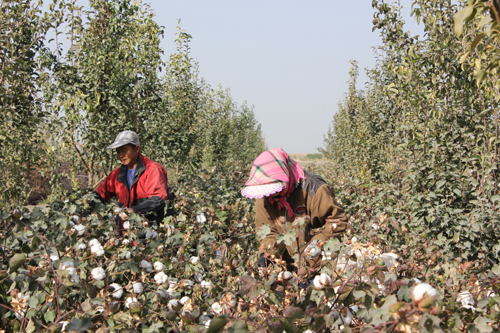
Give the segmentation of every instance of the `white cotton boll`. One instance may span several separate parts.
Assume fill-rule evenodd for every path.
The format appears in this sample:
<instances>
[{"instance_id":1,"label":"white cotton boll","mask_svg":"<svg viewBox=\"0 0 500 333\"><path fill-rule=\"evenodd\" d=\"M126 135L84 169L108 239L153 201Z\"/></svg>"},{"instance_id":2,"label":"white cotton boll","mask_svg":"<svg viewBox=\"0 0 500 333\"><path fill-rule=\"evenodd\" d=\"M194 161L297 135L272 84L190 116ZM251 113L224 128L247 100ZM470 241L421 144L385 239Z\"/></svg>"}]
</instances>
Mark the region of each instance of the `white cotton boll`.
<instances>
[{"instance_id":1,"label":"white cotton boll","mask_svg":"<svg viewBox=\"0 0 500 333\"><path fill-rule=\"evenodd\" d=\"M108 213L108 219L113 219L113 214L112 213Z\"/></svg>"},{"instance_id":2,"label":"white cotton boll","mask_svg":"<svg viewBox=\"0 0 500 333\"><path fill-rule=\"evenodd\" d=\"M75 215L74 214L71 218L72 221L76 223L77 222L79 221L79 216Z\"/></svg>"},{"instance_id":3,"label":"white cotton boll","mask_svg":"<svg viewBox=\"0 0 500 333\"><path fill-rule=\"evenodd\" d=\"M206 313L203 313L198 319L199 324L204 325L208 322L210 322L210 318L208 317Z\"/></svg>"},{"instance_id":4,"label":"white cotton boll","mask_svg":"<svg viewBox=\"0 0 500 333\"><path fill-rule=\"evenodd\" d=\"M193 281L189 280L182 280L179 284L180 287L188 288L188 289L193 287L194 283Z\"/></svg>"},{"instance_id":5,"label":"white cotton boll","mask_svg":"<svg viewBox=\"0 0 500 333\"><path fill-rule=\"evenodd\" d=\"M322 250L321 249L317 244L317 242L316 240L312 242L314 243L309 244L304 251L304 255L305 254L307 259L311 259L316 257L321 254Z\"/></svg>"},{"instance_id":6,"label":"white cotton boll","mask_svg":"<svg viewBox=\"0 0 500 333\"><path fill-rule=\"evenodd\" d=\"M117 215L121 213L122 211L123 210L119 207L116 207L113 211L115 215Z\"/></svg>"},{"instance_id":7,"label":"white cotton boll","mask_svg":"<svg viewBox=\"0 0 500 333\"><path fill-rule=\"evenodd\" d=\"M113 283L109 285L110 287L114 288L114 291L112 293L112 297L117 298L115 299L120 299L123 295L124 292L122 287L118 284L117 283Z\"/></svg>"},{"instance_id":8,"label":"white cotton boll","mask_svg":"<svg viewBox=\"0 0 500 333\"><path fill-rule=\"evenodd\" d=\"M202 281L201 284L201 288L206 289L210 289L213 285L210 281Z\"/></svg>"},{"instance_id":9,"label":"white cotton boll","mask_svg":"<svg viewBox=\"0 0 500 333\"><path fill-rule=\"evenodd\" d=\"M168 281L168 277L163 271L158 273L154 276L155 283L156 282L158 284L162 284Z\"/></svg>"},{"instance_id":10,"label":"white cotton boll","mask_svg":"<svg viewBox=\"0 0 500 333\"><path fill-rule=\"evenodd\" d=\"M372 227L374 230L378 230L379 228L378 224L374 223L373 222Z\"/></svg>"},{"instance_id":11,"label":"white cotton boll","mask_svg":"<svg viewBox=\"0 0 500 333\"><path fill-rule=\"evenodd\" d=\"M207 221L206 217L204 213L202 213L196 217L197 222L200 223L205 223Z\"/></svg>"},{"instance_id":12,"label":"white cotton boll","mask_svg":"<svg viewBox=\"0 0 500 333\"><path fill-rule=\"evenodd\" d=\"M200 259L198 258L200 257L192 256L189 260L191 264L195 265L199 263Z\"/></svg>"},{"instance_id":13,"label":"white cotton boll","mask_svg":"<svg viewBox=\"0 0 500 333\"><path fill-rule=\"evenodd\" d=\"M438 291L430 285L426 283L418 283L412 287L411 292L410 292L412 300L417 303L418 302L419 302L425 298L431 297L434 301L437 299L438 295Z\"/></svg>"},{"instance_id":14,"label":"white cotton boll","mask_svg":"<svg viewBox=\"0 0 500 333\"><path fill-rule=\"evenodd\" d=\"M130 222L128 221L124 221L122 225L123 229L127 230L130 229Z\"/></svg>"},{"instance_id":15,"label":"white cotton boll","mask_svg":"<svg viewBox=\"0 0 500 333\"><path fill-rule=\"evenodd\" d=\"M415 284L420 283L422 283L422 281L416 278L414 278L411 280L415 282Z\"/></svg>"},{"instance_id":16,"label":"white cotton boll","mask_svg":"<svg viewBox=\"0 0 500 333\"><path fill-rule=\"evenodd\" d=\"M399 258L400 257L396 254L392 253L384 253L380 255L379 258L383 260L386 267L389 268L390 268L396 263Z\"/></svg>"},{"instance_id":17,"label":"white cotton boll","mask_svg":"<svg viewBox=\"0 0 500 333\"><path fill-rule=\"evenodd\" d=\"M106 274L106 273L104 269L100 267L96 267L98 268L94 268L91 272L91 274L94 280L102 280L105 278Z\"/></svg>"},{"instance_id":18,"label":"white cotton boll","mask_svg":"<svg viewBox=\"0 0 500 333\"><path fill-rule=\"evenodd\" d=\"M61 267L62 269L66 269L73 268L74 266L73 262L67 261L65 261L61 263Z\"/></svg>"},{"instance_id":19,"label":"white cotton boll","mask_svg":"<svg viewBox=\"0 0 500 333\"><path fill-rule=\"evenodd\" d=\"M59 260L59 256L56 254L52 255L50 255L50 259L55 262L55 261Z\"/></svg>"},{"instance_id":20,"label":"white cotton boll","mask_svg":"<svg viewBox=\"0 0 500 333\"><path fill-rule=\"evenodd\" d=\"M130 308L130 306L134 303L138 303L138 301L136 297L128 297L125 302L125 306L128 308Z\"/></svg>"},{"instance_id":21,"label":"white cotton boll","mask_svg":"<svg viewBox=\"0 0 500 333\"><path fill-rule=\"evenodd\" d=\"M295 279L291 272L287 271L283 271L285 272L280 272L278 275L278 280L287 282L292 283L296 280Z\"/></svg>"},{"instance_id":22,"label":"white cotton boll","mask_svg":"<svg viewBox=\"0 0 500 333\"><path fill-rule=\"evenodd\" d=\"M203 280L204 276L203 278L203 274L199 273L194 275L194 280L199 283Z\"/></svg>"},{"instance_id":23,"label":"white cotton boll","mask_svg":"<svg viewBox=\"0 0 500 333\"><path fill-rule=\"evenodd\" d=\"M127 245L131 242L130 241L129 239L125 239L123 240L122 241L122 245Z\"/></svg>"},{"instance_id":24,"label":"white cotton boll","mask_svg":"<svg viewBox=\"0 0 500 333\"><path fill-rule=\"evenodd\" d=\"M466 291L463 291L459 293L457 297L457 302L459 302L461 303L463 308L466 308L474 310L476 309L474 307L475 303L473 296L470 292Z\"/></svg>"},{"instance_id":25,"label":"white cotton boll","mask_svg":"<svg viewBox=\"0 0 500 333\"><path fill-rule=\"evenodd\" d=\"M160 271L164 270L165 269L165 265L162 263L158 261L156 263L155 261L153 265L155 270L159 272Z\"/></svg>"},{"instance_id":26,"label":"white cotton boll","mask_svg":"<svg viewBox=\"0 0 500 333\"><path fill-rule=\"evenodd\" d=\"M211 306L212 310L218 315L220 315L223 311L223 309L219 302L214 302Z\"/></svg>"},{"instance_id":27,"label":"white cotton boll","mask_svg":"<svg viewBox=\"0 0 500 333\"><path fill-rule=\"evenodd\" d=\"M307 329L309 330L304 331L304 333L314 333L316 332L311 330Z\"/></svg>"},{"instance_id":28,"label":"white cotton boll","mask_svg":"<svg viewBox=\"0 0 500 333\"><path fill-rule=\"evenodd\" d=\"M129 251L127 251L126 255L125 253L125 258L128 259L132 258L131 257L131 252Z\"/></svg>"},{"instance_id":29,"label":"white cotton boll","mask_svg":"<svg viewBox=\"0 0 500 333\"><path fill-rule=\"evenodd\" d=\"M183 305L184 305L191 299L189 298L191 297L185 296L181 298L179 302Z\"/></svg>"},{"instance_id":30,"label":"white cotton boll","mask_svg":"<svg viewBox=\"0 0 500 333\"><path fill-rule=\"evenodd\" d=\"M70 275L70 281L72 281L75 285L76 286L78 287L79 286L80 278L77 274L72 274L74 275Z\"/></svg>"},{"instance_id":31,"label":"white cotton boll","mask_svg":"<svg viewBox=\"0 0 500 333\"><path fill-rule=\"evenodd\" d=\"M95 239L91 239L93 240L89 241L89 246L93 247L91 246L95 245L101 245L99 241L100 240Z\"/></svg>"},{"instance_id":32,"label":"white cotton boll","mask_svg":"<svg viewBox=\"0 0 500 333\"><path fill-rule=\"evenodd\" d=\"M346 311L345 317L341 312L340 315L336 322L337 325L349 325L352 323L353 317L352 313L351 313L348 308Z\"/></svg>"},{"instance_id":33,"label":"white cotton boll","mask_svg":"<svg viewBox=\"0 0 500 333\"><path fill-rule=\"evenodd\" d=\"M139 294L143 292L143 286L141 282L132 282L133 292L137 294Z\"/></svg>"},{"instance_id":34,"label":"white cotton boll","mask_svg":"<svg viewBox=\"0 0 500 333\"><path fill-rule=\"evenodd\" d=\"M65 332L66 330L66 328L69 323L69 321L61 321L59 322L62 326L61 332Z\"/></svg>"},{"instance_id":35,"label":"white cotton boll","mask_svg":"<svg viewBox=\"0 0 500 333\"><path fill-rule=\"evenodd\" d=\"M173 311L177 311L181 309L182 308L182 304L177 299L173 299L169 301L167 305L168 308Z\"/></svg>"},{"instance_id":36,"label":"white cotton boll","mask_svg":"<svg viewBox=\"0 0 500 333\"><path fill-rule=\"evenodd\" d=\"M160 286L156 292L156 294L162 298L166 298L167 294L167 292L161 287Z\"/></svg>"},{"instance_id":37,"label":"white cotton boll","mask_svg":"<svg viewBox=\"0 0 500 333\"><path fill-rule=\"evenodd\" d=\"M88 246L84 243L80 243L77 248L79 250L85 250L87 247Z\"/></svg>"},{"instance_id":38,"label":"white cotton boll","mask_svg":"<svg viewBox=\"0 0 500 333\"><path fill-rule=\"evenodd\" d=\"M77 225L73 226L73 229L77 231L78 235L80 236L84 234L86 230L86 227L83 225Z\"/></svg>"},{"instance_id":39,"label":"white cotton boll","mask_svg":"<svg viewBox=\"0 0 500 333\"><path fill-rule=\"evenodd\" d=\"M175 295L176 291L174 288L170 287L166 290L166 294L171 297L173 297Z\"/></svg>"},{"instance_id":40,"label":"white cotton boll","mask_svg":"<svg viewBox=\"0 0 500 333\"><path fill-rule=\"evenodd\" d=\"M150 272L154 269L153 268L152 264L145 260L142 260L140 264L140 267L146 270L146 272Z\"/></svg>"},{"instance_id":41,"label":"white cotton boll","mask_svg":"<svg viewBox=\"0 0 500 333\"><path fill-rule=\"evenodd\" d=\"M327 274L323 273L319 275L318 275L314 278L313 283L314 287L318 290L323 289L326 287L331 286L332 282L331 278Z\"/></svg>"},{"instance_id":42,"label":"white cotton boll","mask_svg":"<svg viewBox=\"0 0 500 333\"><path fill-rule=\"evenodd\" d=\"M91 252L95 254L97 256L102 256L104 255L104 251L103 247L99 245L100 246L95 246L91 247Z\"/></svg>"},{"instance_id":43,"label":"white cotton boll","mask_svg":"<svg viewBox=\"0 0 500 333\"><path fill-rule=\"evenodd\" d=\"M357 237L353 237L351 240L352 243L356 243L358 241Z\"/></svg>"},{"instance_id":44,"label":"white cotton boll","mask_svg":"<svg viewBox=\"0 0 500 333\"><path fill-rule=\"evenodd\" d=\"M171 289L173 289L177 287L177 283L176 279L172 278L168 278L168 282L170 290Z\"/></svg>"},{"instance_id":45,"label":"white cotton boll","mask_svg":"<svg viewBox=\"0 0 500 333\"><path fill-rule=\"evenodd\" d=\"M323 251L321 252L322 256L322 260L324 261L328 261L332 260L332 252L330 251Z\"/></svg>"}]
</instances>

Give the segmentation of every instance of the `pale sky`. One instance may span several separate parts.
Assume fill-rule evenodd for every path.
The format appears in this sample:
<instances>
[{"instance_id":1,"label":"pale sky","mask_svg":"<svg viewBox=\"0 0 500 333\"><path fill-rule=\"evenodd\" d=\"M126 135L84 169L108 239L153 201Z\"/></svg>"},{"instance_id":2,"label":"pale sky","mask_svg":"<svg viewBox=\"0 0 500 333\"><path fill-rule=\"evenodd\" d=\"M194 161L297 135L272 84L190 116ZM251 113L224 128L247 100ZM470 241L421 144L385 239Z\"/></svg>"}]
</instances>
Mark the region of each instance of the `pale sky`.
<instances>
[{"instance_id":1,"label":"pale sky","mask_svg":"<svg viewBox=\"0 0 500 333\"><path fill-rule=\"evenodd\" d=\"M269 148L281 147L289 153L315 153L323 144L323 138L331 123L338 104L347 90L349 60L354 59L359 62L360 72L358 87L362 88L366 79L363 68L372 67L375 63L372 47L381 43L378 31L372 32L373 11L370 0L352 0L348 1L328 0L186 0L167 1L162 0L146 1L156 13L156 21L166 29L162 44L166 58L175 51L174 35L179 18L182 26L193 38L191 42L191 56L199 63L200 75L214 87L220 84L225 88L230 88L235 101L239 104L246 100L249 105L253 105L256 118L261 124ZM419 28L410 16L407 9L408 29L413 31ZM401 0L402 4L411 5L410 0Z\"/></svg>"}]
</instances>

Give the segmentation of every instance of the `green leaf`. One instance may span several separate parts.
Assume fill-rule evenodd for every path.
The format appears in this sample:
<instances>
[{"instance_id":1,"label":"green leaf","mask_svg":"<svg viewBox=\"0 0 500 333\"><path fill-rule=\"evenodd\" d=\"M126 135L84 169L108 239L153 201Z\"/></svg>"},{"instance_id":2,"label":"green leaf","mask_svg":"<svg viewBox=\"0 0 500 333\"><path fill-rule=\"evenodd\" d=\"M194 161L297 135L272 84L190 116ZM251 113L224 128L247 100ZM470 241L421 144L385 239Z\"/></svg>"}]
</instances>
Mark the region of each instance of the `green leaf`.
<instances>
[{"instance_id":1,"label":"green leaf","mask_svg":"<svg viewBox=\"0 0 500 333\"><path fill-rule=\"evenodd\" d=\"M227 330L228 332L229 333L245 333L249 332L248 326L242 321L237 321L232 327Z\"/></svg>"},{"instance_id":2,"label":"green leaf","mask_svg":"<svg viewBox=\"0 0 500 333\"><path fill-rule=\"evenodd\" d=\"M91 318L87 318L79 319L75 318L66 326L66 331L76 330L77 331L82 331L87 330L92 327L92 325Z\"/></svg>"},{"instance_id":3,"label":"green leaf","mask_svg":"<svg viewBox=\"0 0 500 333\"><path fill-rule=\"evenodd\" d=\"M210 325L208 329L207 333L216 333L221 332L223 331L226 324L227 324L228 320L226 316L219 316L221 317L217 317L211 320Z\"/></svg>"},{"instance_id":4,"label":"green leaf","mask_svg":"<svg viewBox=\"0 0 500 333\"><path fill-rule=\"evenodd\" d=\"M479 331L480 332L488 333L493 331L493 327L487 324L489 323L493 323L494 321L484 317L478 317L474 322L474 323L476 327Z\"/></svg>"},{"instance_id":5,"label":"green leaf","mask_svg":"<svg viewBox=\"0 0 500 333\"><path fill-rule=\"evenodd\" d=\"M25 253L20 253L22 254L17 253L19 254L15 254L9 261L9 269L11 273L16 271L23 265L26 260L27 256Z\"/></svg>"},{"instance_id":6,"label":"green leaf","mask_svg":"<svg viewBox=\"0 0 500 333\"><path fill-rule=\"evenodd\" d=\"M278 234L276 237L277 244L278 243L283 243L288 246L292 246L293 242L296 240L297 236L295 230L292 230L288 231L284 234Z\"/></svg>"},{"instance_id":7,"label":"green leaf","mask_svg":"<svg viewBox=\"0 0 500 333\"><path fill-rule=\"evenodd\" d=\"M458 11L454 16L454 30L456 35L459 36L462 34L464 25L464 21L470 16L473 10L473 6L466 6Z\"/></svg>"},{"instance_id":8,"label":"green leaf","mask_svg":"<svg viewBox=\"0 0 500 333\"><path fill-rule=\"evenodd\" d=\"M51 323L53 322L56 317L56 314L54 310L50 310L52 311L49 311L44 314L44 318L46 322Z\"/></svg>"},{"instance_id":9,"label":"green leaf","mask_svg":"<svg viewBox=\"0 0 500 333\"><path fill-rule=\"evenodd\" d=\"M283 315L286 317L297 319L303 318L304 315L303 310L297 307L290 306L283 311Z\"/></svg>"},{"instance_id":10,"label":"green leaf","mask_svg":"<svg viewBox=\"0 0 500 333\"><path fill-rule=\"evenodd\" d=\"M257 232L257 236L259 240L263 240L271 231L270 226L267 224L265 224L261 226Z\"/></svg>"}]
</instances>

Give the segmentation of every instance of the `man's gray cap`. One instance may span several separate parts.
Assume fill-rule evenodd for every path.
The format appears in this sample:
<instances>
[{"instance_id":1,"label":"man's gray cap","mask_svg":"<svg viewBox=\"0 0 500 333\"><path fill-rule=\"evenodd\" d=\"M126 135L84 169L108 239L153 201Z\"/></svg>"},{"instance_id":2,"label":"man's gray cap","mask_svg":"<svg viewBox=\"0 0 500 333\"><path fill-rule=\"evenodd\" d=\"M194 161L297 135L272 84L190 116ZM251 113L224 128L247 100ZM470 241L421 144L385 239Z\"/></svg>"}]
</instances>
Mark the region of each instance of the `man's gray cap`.
<instances>
[{"instance_id":1,"label":"man's gray cap","mask_svg":"<svg viewBox=\"0 0 500 333\"><path fill-rule=\"evenodd\" d=\"M116 138L114 142L105 149L109 149L118 148L128 144L131 144L140 146L139 136L133 131L127 130L119 133Z\"/></svg>"}]
</instances>

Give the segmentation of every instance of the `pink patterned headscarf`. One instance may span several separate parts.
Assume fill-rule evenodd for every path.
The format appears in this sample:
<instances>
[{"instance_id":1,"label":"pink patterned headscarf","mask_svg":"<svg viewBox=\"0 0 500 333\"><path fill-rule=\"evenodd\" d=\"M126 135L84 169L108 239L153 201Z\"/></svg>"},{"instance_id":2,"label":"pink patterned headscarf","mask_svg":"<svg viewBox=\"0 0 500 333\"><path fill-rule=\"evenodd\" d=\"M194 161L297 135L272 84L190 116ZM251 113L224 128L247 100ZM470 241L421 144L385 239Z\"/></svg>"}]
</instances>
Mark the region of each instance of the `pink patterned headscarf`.
<instances>
[{"instance_id":1,"label":"pink patterned headscarf","mask_svg":"<svg viewBox=\"0 0 500 333\"><path fill-rule=\"evenodd\" d=\"M296 185L300 180L305 178L304 171L300 165L294 160L280 147L261 153L254 162L250 174L250 176L241 192L243 196L254 199L258 198L267 197L271 204L277 201L279 209L286 207L289 216L292 217L294 213L287 200ZM282 193L277 197L271 197L270 195L276 193Z\"/></svg>"}]
</instances>

